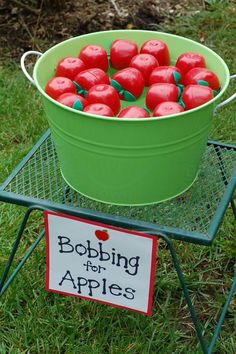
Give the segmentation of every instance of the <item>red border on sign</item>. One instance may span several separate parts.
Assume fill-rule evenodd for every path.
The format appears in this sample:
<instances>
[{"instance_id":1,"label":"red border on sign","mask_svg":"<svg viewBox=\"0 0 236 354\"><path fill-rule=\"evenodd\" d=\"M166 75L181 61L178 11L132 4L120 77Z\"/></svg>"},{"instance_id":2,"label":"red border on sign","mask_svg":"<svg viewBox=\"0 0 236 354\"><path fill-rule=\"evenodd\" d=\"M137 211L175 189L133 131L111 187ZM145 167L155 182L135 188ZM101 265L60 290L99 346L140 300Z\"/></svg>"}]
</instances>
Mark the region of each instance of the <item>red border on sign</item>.
<instances>
[{"instance_id":1,"label":"red border on sign","mask_svg":"<svg viewBox=\"0 0 236 354\"><path fill-rule=\"evenodd\" d=\"M157 237L143 233L128 230L89 220L60 213L54 212L44 211L45 236L46 240L46 264L45 285L46 291L61 294L63 295L76 297L84 299L119 308L125 309L149 316L151 316L152 304L153 300L154 282L156 266ZM49 234L48 215L53 215L82 222L88 224L94 225L108 229L119 231L138 236L152 239L153 243L152 244L152 249L151 268L150 275L148 301L148 305L147 312L140 311L135 309L99 300L88 297L73 294L57 290L51 289L49 287L50 280L49 277L50 262L49 251Z\"/></svg>"}]
</instances>

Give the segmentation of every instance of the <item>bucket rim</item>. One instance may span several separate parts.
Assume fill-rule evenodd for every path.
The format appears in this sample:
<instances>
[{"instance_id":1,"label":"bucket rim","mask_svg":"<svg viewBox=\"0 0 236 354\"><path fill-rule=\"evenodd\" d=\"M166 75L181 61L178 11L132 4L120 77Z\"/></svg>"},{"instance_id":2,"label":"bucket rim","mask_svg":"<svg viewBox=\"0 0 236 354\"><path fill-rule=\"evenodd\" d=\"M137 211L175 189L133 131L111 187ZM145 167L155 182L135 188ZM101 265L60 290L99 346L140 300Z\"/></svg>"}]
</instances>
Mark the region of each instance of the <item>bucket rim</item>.
<instances>
[{"instance_id":1,"label":"bucket rim","mask_svg":"<svg viewBox=\"0 0 236 354\"><path fill-rule=\"evenodd\" d=\"M34 67L33 74L33 78L36 86L39 91L45 98L61 108L70 112L96 119L106 120L120 122L124 121L129 122L137 122L163 120L169 119L173 119L177 117L182 117L190 113L199 111L211 105L215 106L216 104L225 92L229 84L230 80L230 74L228 66L220 55L210 48L200 43L189 38L178 35L160 31L142 30L134 29L136 30L127 30L120 29L116 30L106 31L93 32L70 38L64 41L58 43L46 50L42 55L37 61ZM179 38L184 40L190 43L196 44L206 49L214 55L217 59L223 65L226 72L226 81L219 94L209 101L202 105L192 109L176 114L158 117L138 118L127 118L111 117L96 115L77 110L73 108L64 105L55 100L48 95L46 93L39 83L37 77L37 73L38 67L45 56L50 54L51 51L55 50L55 48L59 47L62 43L75 41L79 38L84 37L92 37L97 34L106 34L107 32L116 34L123 33L130 33L130 31L140 33L152 33L156 35L160 34L169 37Z\"/></svg>"}]
</instances>

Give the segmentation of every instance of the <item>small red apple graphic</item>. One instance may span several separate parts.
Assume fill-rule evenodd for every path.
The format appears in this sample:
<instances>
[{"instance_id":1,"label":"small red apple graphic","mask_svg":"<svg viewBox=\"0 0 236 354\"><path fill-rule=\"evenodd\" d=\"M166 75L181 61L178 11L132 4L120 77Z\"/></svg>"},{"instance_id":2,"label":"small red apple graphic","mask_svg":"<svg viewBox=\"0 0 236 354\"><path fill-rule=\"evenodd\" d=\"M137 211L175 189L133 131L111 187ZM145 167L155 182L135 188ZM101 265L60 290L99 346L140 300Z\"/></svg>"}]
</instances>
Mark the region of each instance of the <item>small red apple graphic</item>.
<instances>
[{"instance_id":1,"label":"small red apple graphic","mask_svg":"<svg viewBox=\"0 0 236 354\"><path fill-rule=\"evenodd\" d=\"M109 239L109 235L107 230L103 229L105 230L97 230L96 229L95 234L98 240L105 241L107 241Z\"/></svg>"}]
</instances>

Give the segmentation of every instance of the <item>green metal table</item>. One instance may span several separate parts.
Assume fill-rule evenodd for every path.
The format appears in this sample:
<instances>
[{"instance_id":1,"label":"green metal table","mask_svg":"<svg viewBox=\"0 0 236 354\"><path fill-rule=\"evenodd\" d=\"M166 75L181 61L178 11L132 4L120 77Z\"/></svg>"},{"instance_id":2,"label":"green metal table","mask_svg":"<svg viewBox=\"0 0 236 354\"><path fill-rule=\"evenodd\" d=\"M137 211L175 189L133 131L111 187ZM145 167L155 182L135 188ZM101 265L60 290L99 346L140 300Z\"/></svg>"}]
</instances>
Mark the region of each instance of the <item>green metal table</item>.
<instances>
[{"instance_id":1,"label":"green metal table","mask_svg":"<svg viewBox=\"0 0 236 354\"><path fill-rule=\"evenodd\" d=\"M236 287L236 277L235 275L226 300L223 306L210 343L205 342L202 328L191 300L178 257L174 247L173 240L178 240L203 245L210 246L214 240L227 208L231 203L232 211L236 216L236 208L233 198L236 182L236 170L234 169L236 160L236 146L209 140L201 164L198 177L193 186L182 195L171 200L158 204L140 207L125 207L95 202L73 191L62 179L59 166L50 131L48 130L19 164L0 187L0 201L23 206L27 208L8 259L0 279L0 297L4 294L11 283L44 236L44 231L41 232L25 254L18 265L12 270L12 265L30 214L36 210L51 210L83 218L101 222L118 227L140 231L162 238L167 245L171 255L188 307L203 353L212 353L229 305Z\"/></svg>"}]
</instances>

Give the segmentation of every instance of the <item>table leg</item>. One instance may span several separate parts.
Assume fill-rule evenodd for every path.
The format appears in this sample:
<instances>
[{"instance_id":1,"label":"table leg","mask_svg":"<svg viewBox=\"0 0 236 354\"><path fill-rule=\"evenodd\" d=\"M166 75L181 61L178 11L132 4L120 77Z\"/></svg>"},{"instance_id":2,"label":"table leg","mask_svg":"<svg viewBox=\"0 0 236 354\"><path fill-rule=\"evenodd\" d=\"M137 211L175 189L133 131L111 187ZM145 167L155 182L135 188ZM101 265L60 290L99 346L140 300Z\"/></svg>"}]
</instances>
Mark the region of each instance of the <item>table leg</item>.
<instances>
[{"instance_id":1,"label":"table leg","mask_svg":"<svg viewBox=\"0 0 236 354\"><path fill-rule=\"evenodd\" d=\"M203 334L202 326L198 318L194 307L191 300L183 272L181 268L179 260L172 241L167 235L163 234L158 234L159 237L162 238L167 245L169 249L175 269L177 273L178 278L184 294L185 299L187 303L188 307L196 332L203 354L211 354L215 345L220 332L221 327L225 318L231 300L236 289L236 277L235 275L229 292L225 303L223 306L220 316L217 323L211 340L208 347L206 343ZM141 231L144 232L146 231Z\"/></svg>"},{"instance_id":2,"label":"table leg","mask_svg":"<svg viewBox=\"0 0 236 354\"><path fill-rule=\"evenodd\" d=\"M43 237L44 235L44 231L41 232L33 243L29 248L20 262L9 277L8 276L18 248L20 244L21 239L27 224L29 217L33 211L38 210L44 210L44 209L38 206L32 206L27 209L27 210L22 220L22 222L17 233L16 238L11 251L7 262L4 268L2 275L0 279L0 298L7 289L15 277L26 262L37 246Z\"/></svg>"}]
</instances>

